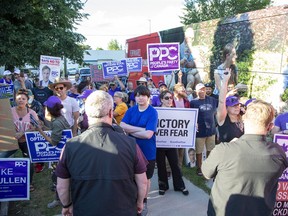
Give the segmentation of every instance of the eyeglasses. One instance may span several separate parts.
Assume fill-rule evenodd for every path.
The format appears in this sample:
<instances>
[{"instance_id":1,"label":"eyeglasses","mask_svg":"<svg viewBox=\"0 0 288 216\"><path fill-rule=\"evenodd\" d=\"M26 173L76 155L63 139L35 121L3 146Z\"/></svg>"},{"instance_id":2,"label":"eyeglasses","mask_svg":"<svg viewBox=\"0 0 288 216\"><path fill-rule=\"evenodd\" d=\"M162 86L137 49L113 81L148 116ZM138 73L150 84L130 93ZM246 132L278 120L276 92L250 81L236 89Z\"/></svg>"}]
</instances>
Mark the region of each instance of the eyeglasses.
<instances>
[{"instance_id":1,"label":"eyeglasses","mask_svg":"<svg viewBox=\"0 0 288 216\"><path fill-rule=\"evenodd\" d=\"M65 88L62 86L60 87L55 87L55 90L58 91L59 89L62 90Z\"/></svg>"},{"instance_id":2,"label":"eyeglasses","mask_svg":"<svg viewBox=\"0 0 288 216\"><path fill-rule=\"evenodd\" d=\"M168 97L170 96L167 96L162 99L166 100L170 100L168 99L172 100L174 98L172 96Z\"/></svg>"},{"instance_id":3,"label":"eyeglasses","mask_svg":"<svg viewBox=\"0 0 288 216\"><path fill-rule=\"evenodd\" d=\"M146 85L146 83L144 82L140 82L137 84L142 85Z\"/></svg>"}]
</instances>

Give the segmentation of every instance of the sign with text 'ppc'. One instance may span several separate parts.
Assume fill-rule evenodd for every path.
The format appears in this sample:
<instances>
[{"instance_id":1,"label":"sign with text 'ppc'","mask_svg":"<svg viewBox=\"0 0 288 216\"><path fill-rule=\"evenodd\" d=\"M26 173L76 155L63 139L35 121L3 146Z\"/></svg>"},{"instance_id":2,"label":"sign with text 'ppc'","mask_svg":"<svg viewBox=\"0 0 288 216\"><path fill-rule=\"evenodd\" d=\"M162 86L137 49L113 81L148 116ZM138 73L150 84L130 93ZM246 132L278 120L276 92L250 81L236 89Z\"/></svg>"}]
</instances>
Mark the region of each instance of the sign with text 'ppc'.
<instances>
[{"instance_id":1,"label":"sign with text 'ppc'","mask_svg":"<svg viewBox=\"0 0 288 216\"><path fill-rule=\"evenodd\" d=\"M61 154L62 149L64 146L67 140L72 138L73 137L72 132L69 128L68 130L63 130L61 140L56 146L54 146L47 141L46 140L39 132L26 132L25 135L26 138L29 151L30 157L32 163L45 162L49 162L58 161ZM45 132L47 136L51 136L51 131L43 131Z\"/></svg>"},{"instance_id":2,"label":"sign with text 'ppc'","mask_svg":"<svg viewBox=\"0 0 288 216\"><path fill-rule=\"evenodd\" d=\"M141 72L142 70L142 57L137 57L139 58L126 58L127 68L128 71L131 72Z\"/></svg>"},{"instance_id":3,"label":"sign with text 'ppc'","mask_svg":"<svg viewBox=\"0 0 288 216\"><path fill-rule=\"evenodd\" d=\"M6 201L29 200L30 194L29 190L30 180L30 163L28 158L0 158L0 202L5 201Z\"/></svg>"},{"instance_id":4,"label":"sign with text 'ppc'","mask_svg":"<svg viewBox=\"0 0 288 216\"><path fill-rule=\"evenodd\" d=\"M120 60L122 61L117 61L103 62L102 64L103 76L105 79L108 78L112 78L116 75L120 77L121 76L128 76L128 73L126 60Z\"/></svg>"},{"instance_id":5,"label":"sign with text 'ppc'","mask_svg":"<svg viewBox=\"0 0 288 216\"><path fill-rule=\"evenodd\" d=\"M152 44L147 44L147 50L148 70L151 72L159 72L175 70L179 70L180 68L180 57L179 52L180 48L179 43L154 43Z\"/></svg>"},{"instance_id":6,"label":"sign with text 'ppc'","mask_svg":"<svg viewBox=\"0 0 288 216\"><path fill-rule=\"evenodd\" d=\"M155 107L158 113L158 122L156 136L156 144L157 148L195 148L196 130L198 114L198 109L190 108L171 108Z\"/></svg>"}]
</instances>

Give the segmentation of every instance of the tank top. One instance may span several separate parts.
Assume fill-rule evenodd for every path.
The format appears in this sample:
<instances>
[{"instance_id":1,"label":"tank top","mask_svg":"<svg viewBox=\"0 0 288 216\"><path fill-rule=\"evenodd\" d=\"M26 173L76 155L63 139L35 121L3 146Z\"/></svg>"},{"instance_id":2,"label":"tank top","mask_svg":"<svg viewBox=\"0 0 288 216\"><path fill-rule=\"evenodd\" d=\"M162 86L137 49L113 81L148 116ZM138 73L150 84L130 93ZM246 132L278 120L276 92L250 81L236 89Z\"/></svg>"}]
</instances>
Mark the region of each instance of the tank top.
<instances>
[{"instance_id":1,"label":"tank top","mask_svg":"<svg viewBox=\"0 0 288 216\"><path fill-rule=\"evenodd\" d=\"M244 129L243 122L231 122L229 115L227 113L224 124L222 126L218 126L219 134L219 138L220 142L230 142L232 139L241 137L244 133Z\"/></svg>"}]
</instances>

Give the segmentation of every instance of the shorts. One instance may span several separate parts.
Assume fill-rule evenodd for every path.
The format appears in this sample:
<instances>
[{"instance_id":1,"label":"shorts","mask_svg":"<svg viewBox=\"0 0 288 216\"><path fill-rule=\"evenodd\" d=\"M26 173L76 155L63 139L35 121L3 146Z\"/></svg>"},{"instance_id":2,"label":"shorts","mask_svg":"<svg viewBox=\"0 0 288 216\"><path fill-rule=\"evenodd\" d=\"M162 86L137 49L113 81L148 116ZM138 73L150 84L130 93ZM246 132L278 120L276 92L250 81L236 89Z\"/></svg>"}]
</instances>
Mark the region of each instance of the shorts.
<instances>
[{"instance_id":1,"label":"shorts","mask_svg":"<svg viewBox=\"0 0 288 216\"><path fill-rule=\"evenodd\" d=\"M202 154L202 153L204 150L204 144L206 147L206 151L212 151L212 150L215 146L215 135L211 135L213 136L206 137L196 138L196 154Z\"/></svg>"},{"instance_id":2,"label":"shorts","mask_svg":"<svg viewBox=\"0 0 288 216\"><path fill-rule=\"evenodd\" d=\"M151 179L153 177L155 166L155 160L148 160L148 163L146 173L147 179Z\"/></svg>"}]
</instances>

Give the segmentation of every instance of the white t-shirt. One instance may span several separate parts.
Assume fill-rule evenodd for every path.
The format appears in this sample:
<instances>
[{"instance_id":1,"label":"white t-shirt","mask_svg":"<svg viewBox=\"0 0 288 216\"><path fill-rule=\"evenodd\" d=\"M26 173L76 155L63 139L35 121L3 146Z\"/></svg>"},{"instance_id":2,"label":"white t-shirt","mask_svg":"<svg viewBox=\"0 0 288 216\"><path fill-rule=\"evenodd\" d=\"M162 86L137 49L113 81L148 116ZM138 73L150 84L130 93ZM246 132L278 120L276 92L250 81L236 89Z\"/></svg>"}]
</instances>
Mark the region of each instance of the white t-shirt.
<instances>
[{"instance_id":1,"label":"white t-shirt","mask_svg":"<svg viewBox=\"0 0 288 216\"><path fill-rule=\"evenodd\" d=\"M61 111L63 115L71 127L74 125L74 121L73 114L74 112L78 112L80 108L79 107L78 103L77 103L76 99L75 99L71 97L67 96L66 99L62 100L63 109Z\"/></svg>"}]
</instances>

